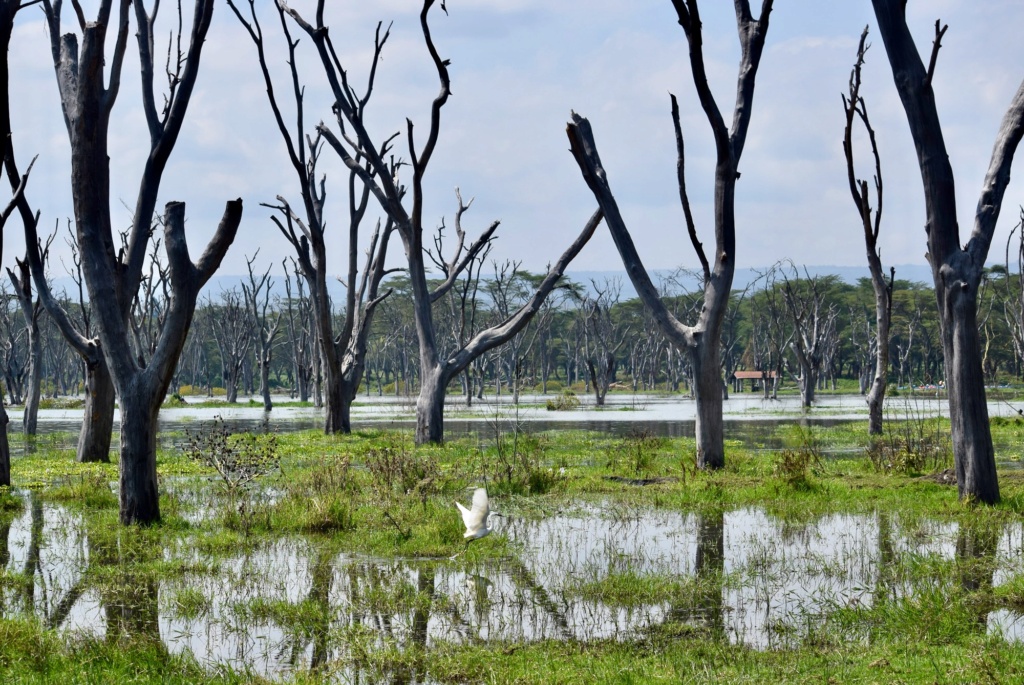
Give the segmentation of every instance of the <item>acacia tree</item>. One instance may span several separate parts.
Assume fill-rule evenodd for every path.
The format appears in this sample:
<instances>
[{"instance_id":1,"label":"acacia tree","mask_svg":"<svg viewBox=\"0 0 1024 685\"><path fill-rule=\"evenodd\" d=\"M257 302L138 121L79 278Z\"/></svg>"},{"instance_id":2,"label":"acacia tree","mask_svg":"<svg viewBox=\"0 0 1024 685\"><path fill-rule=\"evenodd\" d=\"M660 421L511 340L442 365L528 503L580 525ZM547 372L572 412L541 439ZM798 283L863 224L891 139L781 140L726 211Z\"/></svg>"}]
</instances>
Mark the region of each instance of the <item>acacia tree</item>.
<instances>
[{"instance_id":1,"label":"acacia tree","mask_svg":"<svg viewBox=\"0 0 1024 685\"><path fill-rule=\"evenodd\" d=\"M892 316L892 296L895 268L890 268L889 279L886 283L880 257L880 250L877 244L882 216L883 187L880 158L875 133L870 123L866 103L860 94L862 66L867 48L868 29L866 26L860 38L856 61L850 75L848 96L842 95L846 119L843 144L851 195L857 208L864 235L869 269L875 302L875 345L874 374L866 397L869 409L869 435L882 434L883 406L887 386L889 366L890 332ZM872 213L868 181L856 178L852 140L855 118L860 120L868 136L874 164L874 183L876 207Z\"/></svg>"},{"instance_id":2,"label":"acacia tree","mask_svg":"<svg viewBox=\"0 0 1024 685\"><path fill-rule=\"evenodd\" d=\"M157 105L154 69L155 46L154 28L159 2L149 14L143 1L119 0L117 18L112 17L113 0L100 0L95 21L86 22L80 3L73 2L82 39L75 33L61 34L62 0L43 0L56 78L71 149L71 181L77 244L82 257L84 276L101 344L120 402L120 521L125 524L154 522L160 519L156 463L157 415L186 339L199 291L217 269L240 224L242 200L229 201L217 230L197 262L191 260L185 233L185 205L179 201L166 203L163 220L164 244L171 296L153 355L144 366L133 355L129 317L140 284L162 176L181 129L199 72L201 52L212 20L214 0L195 0L190 36L184 53L180 38L168 61L168 87L162 110ZM141 70L143 109L151 138L125 248L117 254L111 220L108 133L111 111L118 97L133 5ZM107 51L108 33L114 33L114 45Z\"/></svg>"},{"instance_id":3,"label":"acacia tree","mask_svg":"<svg viewBox=\"0 0 1024 685\"><path fill-rule=\"evenodd\" d=\"M432 103L427 135L422 147L417 148L413 135L414 124L407 119L407 140L412 177L410 207L406 206L406 189L398 180L399 168L389 159L396 133L378 145L363 124L361 100L356 97L324 23L324 0L318 0L314 25L293 8L285 6L285 10L311 39L316 47L334 97L338 125L343 134L340 139L326 124L317 125L317 131L376 198L399 234L405 248L420 358L420 388L417 404L416 444L443 442L443 408L448 384L476 358L504 343L528 324L562 275L566 267L591 237L601 219L600 210L592 216L575 242L560 257L525 304L510 317L478 333L467 343L450 354L441 354L431 306L450 289L468 264L490 239L497 226L496 221L466 249L460 238L443 274L444 280L433 290L428 285L423 220L424 193L423 179L439 138L442 110L451 92L447 60L441 58L432 39L428 23L428 14L436 0L423 0L419 24L441 88Z\"/></svg>"},{"instance_id":4,"label":"acacia tree","mask_svg":"<svg viewBox=\"0 0 1024 685\"><path fill-rule=\"evenodd\" d=\"M927 68L923 62L906 22L906 0L872 0L893 76L915 144L925 197L928 258L931 266L939 316L959 497L986 503L998 503L1000 496L987 408L977 316L977 298L984 267L1010 175L1013 157L1024 131L1024 81L1020 85L1001 123L974 217L974 226L966 245L960 240L953 172L945 146L932 85L937 56L946 27L936 20L934 40Z\"/></svg>"},{"instance_id":5,"label":"acacia tree","mask_svg":"<svg viewBox=\"0 0 1024 685\"><path fill-rule=\"evenodd\" d=\"M605 215L606 221L629 276L639 296L652 311L661 330L676 348L689 355L692 363L696 406L696 458L698 467L716 469L724 467L724 444L722 410L721 332L728 306L735 267L735 186L739 175L738 166L745 142L751 114L755 80L769 24L773 0L763 0L759 18L753 19L748 0L734 0L737 26L741 47L741 56L732 126L727 126L708 83L703 54L703 35L697 0L671 0L688 41L691 72L701 105L714 136L716 152L714 206L715 250L710 262L697 234L685 185L684 145L676 97L671 95L672 115L678 152L677 173L680 197L689 237L702 266L704 304L694 325L686 325L673 316L663 302L643 265L614 197L597 149L589 121L574 113L567 129L572 151L584 178Z\"/></svg>"}]
</instances>

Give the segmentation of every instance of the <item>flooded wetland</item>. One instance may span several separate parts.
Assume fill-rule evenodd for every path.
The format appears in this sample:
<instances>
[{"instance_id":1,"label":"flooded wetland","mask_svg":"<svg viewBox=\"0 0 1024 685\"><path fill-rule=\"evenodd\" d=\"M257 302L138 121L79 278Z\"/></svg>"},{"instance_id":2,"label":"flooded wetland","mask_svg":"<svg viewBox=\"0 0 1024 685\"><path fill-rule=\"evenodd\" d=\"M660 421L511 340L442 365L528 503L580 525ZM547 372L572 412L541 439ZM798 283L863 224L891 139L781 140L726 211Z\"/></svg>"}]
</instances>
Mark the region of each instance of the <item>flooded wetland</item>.
<instances>
[{"instance_id":1,"label":"flooded wetland","mask_svg":"<svg viewBox=\"0 0 1024 685\"><path fill-rule=\"evenodd\" d=\"M359 406L353 436L326 437L314 428L316 410L298 407L275 408L271 422L246 406L165 410L161 415L161 524L144 529L117 523L116 466L73 464L74 440L59 410L40 418L46 432L28 446L16 441L15 488L0 501L0 666L28 682L44 682L80 658L100 672L143 681L432 683L469 682L938 682L1011 682L1024 666L1024 498L1018 469L1024 425L1012 418L994 419L1005 498L999 507L976 509L957 503L956 489L937 477L952 461L942 446L918 462L873 457L857 397L829 398L809 416L784 403L727 403L729 458L723 473L703 473L692 468L693 440L684 399L621 397L603 412L587 407L557 421L533 404L488 403L469 410L451 405L451 437L444 447L414 448L399 403ZM214 416L223 416L223 430L273 441L275 459L247 485L208 466L189 437L208 431ZM467 502L480 484L490 493L493 534L466 546L455 500ZM919 436L948 436L938 403L918 401L890 423L916 426Z\"/></svg>"}]
</instances>

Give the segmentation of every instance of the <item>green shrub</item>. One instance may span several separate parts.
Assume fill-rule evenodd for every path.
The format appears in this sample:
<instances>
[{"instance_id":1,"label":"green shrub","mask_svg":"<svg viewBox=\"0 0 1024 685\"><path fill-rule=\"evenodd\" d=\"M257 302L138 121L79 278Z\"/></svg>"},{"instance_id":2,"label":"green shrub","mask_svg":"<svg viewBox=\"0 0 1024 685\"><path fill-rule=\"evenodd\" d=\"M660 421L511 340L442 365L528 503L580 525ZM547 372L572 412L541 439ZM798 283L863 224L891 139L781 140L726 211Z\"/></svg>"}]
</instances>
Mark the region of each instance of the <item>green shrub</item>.
<instances>
[{"instance_id":1,"label":"green shrub","mask_svg":"<svg viewBox=\"0 0 1024 685\"><path fill-rule=\"evenodd\" d=\"M198 431L186 430L186 443L182 451L188 458L201 463L217 472L226 491L230 494L247 488L257 479L279 468L280 460L277 449L277 436L273 433L256 434L248 433L233 435L224 425L221 417L216 415L211 425L202 428Z\"/></svg>"},{"instance_id":2,"label":"green shrub","mask_svg":"<svg viewBox=\"0 0 1024 685\"><path fill-rule=\"evenodd\" d=\"M578 409L581 404L580 400L572 390L567 389L555 398L547 400L546 407L548 411L568 411Z\"/></svg>"}]
</instances>

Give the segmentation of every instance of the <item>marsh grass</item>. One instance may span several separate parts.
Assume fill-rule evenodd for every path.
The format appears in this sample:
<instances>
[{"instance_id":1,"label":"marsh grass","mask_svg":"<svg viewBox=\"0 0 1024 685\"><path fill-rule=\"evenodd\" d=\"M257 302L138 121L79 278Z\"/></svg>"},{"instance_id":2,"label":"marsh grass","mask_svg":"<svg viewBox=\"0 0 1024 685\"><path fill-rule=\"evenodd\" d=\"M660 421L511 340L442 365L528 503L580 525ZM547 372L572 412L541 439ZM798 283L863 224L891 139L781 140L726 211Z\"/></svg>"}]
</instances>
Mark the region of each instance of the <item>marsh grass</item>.
<instances>
[{"instance_id":1,"label":"marsh grass","mask_svg":"<svg viewBox=\"0 0 1024 685\"><path fill-rule=\"evenodd\" d=\"M158 457L164 521L150 528L122 528L117 522L116 465L75 465L72 440L55 441L14 462L15 491L0 494L0 533L6 522L31 520L30 501L74 512L67 524L45 508L44 535L81 524L81 576L87 592L125 606L153 601L183 621L220 621L238 635L260 622L283 631L298 654L321 642L338 661L281 677L298 682L343 679L365 668L367 681L415 672L438 682L820 682L927 681L939 673L956 673L956 682L1015 682L1021 674L1022 648L987 634L979 619L994 608L1024 609L1024 562L1007 556L999 533L1024 511L1024 479L1002 472L1003 504L987 510L958 504L955 489L893 471L878 472L866 456L866 425L862 422L802 434L789 428L787 448L801 456L792 466L780 466L786 457L730 442L726 468L713 474L680 467L692 455L693 439L611 438L584 432L455 439L442 447L418 448L391 431L362 431L342 438L313 431L279 436L279 474L250 488L249 511L240 512L211 465L186 458L180 449L162 449ZM643 631L619 633L614 639L459 640L432 637L428 648L415 641L416 615L463 622L466 605L445 595L447 584L481 566L498 576L534 552L520 535L552 517L596 510L608 518L610 555L619 538L641 535L647 512L695 512L713 528L724 512L755 510L772 522L777 536L750 551L743 564L726 572L668 571L647 555L621 556L613 565L564 568L538 613L580 600L632 616L665 604L676 610ZM14 610L8 601L0 618L0 670L15 674L12 682L237 682L258 676L222 666L207 670L149 640L118 633L111 641L55 630ZM795 559L813 568L824 590L813 605L784 597L799 609L772 624L770 632L783 648L763 652L731 644L725 625L730 612L707 614L708 600L746 589L770 598L800 570ZM893 538L890 555L860 558L854 548L832 557L812 546L825 518L855 515L887 518L871 530ZM454 503L482 480L510 520L451 563L445 558L466 548ZM12 597L43 577L18 563L0 572L0 598ZM607 480L613 474L672 474L678 478L639 487ZM862 567L876 568L879 580L861 592L845 591ZM315 560L284 575L271 558ZM327 603L317 598L310 576L330 579ZM992 427L997 436L1014 439L1023 429L1012 423ZM225 615L221 584L240 594ZM543 581L535 578L517 591L534 594ZM570 555L575 550L568 541L553 554ZM837 447L848 449L838 457L822 456ZM93 660L82 667L73 650ZM345 587L345 605L336 602Z\"/></svg>"},{"instance_id":2,"label":"marsh grass","mask_svg":"<svg viewBox=\"0 0 1024 685\"><path fill-rule=\"evenodd\" d=\"M674 576L666 574L647 574L631 570L608 574L598 579L585 580L576 578L566 587L566 597L599 602L607 606L626 608L663 603L682 604L687 602L707 591L707 587L714 586L715 579L699 579L693 576ZM719 588L722 582L718 579Z\"/></svg>"}]
</instances>

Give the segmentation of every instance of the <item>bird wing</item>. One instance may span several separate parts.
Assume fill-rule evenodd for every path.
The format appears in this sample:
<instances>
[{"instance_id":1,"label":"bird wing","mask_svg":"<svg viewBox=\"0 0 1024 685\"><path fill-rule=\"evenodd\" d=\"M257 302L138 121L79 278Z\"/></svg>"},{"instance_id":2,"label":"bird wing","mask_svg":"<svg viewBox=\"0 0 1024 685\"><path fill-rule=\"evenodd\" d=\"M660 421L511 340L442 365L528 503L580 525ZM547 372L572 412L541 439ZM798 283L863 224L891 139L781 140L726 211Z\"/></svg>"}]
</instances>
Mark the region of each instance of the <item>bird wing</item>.
<instances>
[{"instance_id":1,"label":"bird wing","mask_svg":"<svg viewBox=\"0 0 1024 685\"><path fill-rule=\"evenodd\" d=\"M485 488L477 488L474 493L472 503L472 509L473 513L479 516L481 522L485 521L489 513L489 499Z\"/></svg>"},{"instance_id":2,"label":"bird wing","mask_svg":"<svg viewBox=\"0 0 1024 685\"><path fill-rule=\"evenodd\" d=\"M459 502L455 502L456 507L458 508L460 512L465 525L469 529L473 516L472 512L460 503Z\"/></svg>"},{"instance_id":3,"label":"bird wing","mask_svg":"<svg viewBox=\"0 0 1024 685\"><path fill-rule=\"evenodd\" d=\"M489 513L489 506L487 493L484 488L479 488L475 490L470 510L458 502L455 503L461 514L465 526L467 530L467 535L473 535L486 525L486 521Z\"/></svg>"}]
</instances>

